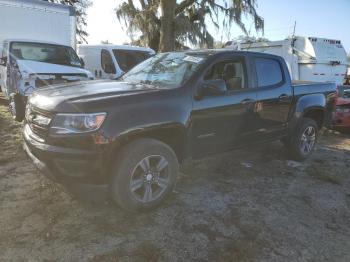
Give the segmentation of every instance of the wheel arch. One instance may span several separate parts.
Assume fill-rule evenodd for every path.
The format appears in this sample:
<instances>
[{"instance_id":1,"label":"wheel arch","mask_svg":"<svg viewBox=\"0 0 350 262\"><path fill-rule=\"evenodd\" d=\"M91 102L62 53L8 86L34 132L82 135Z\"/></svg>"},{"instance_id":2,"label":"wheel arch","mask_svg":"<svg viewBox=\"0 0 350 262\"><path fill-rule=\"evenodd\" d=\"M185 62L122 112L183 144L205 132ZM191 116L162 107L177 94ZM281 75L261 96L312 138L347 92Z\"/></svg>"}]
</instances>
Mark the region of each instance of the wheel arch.
<instances>
[{"instance_id":1,"label":"wheel arch","mask_svg":"<svg viewBox=\"0 0 350 262\"><path fill-rule=\"evenodd\" d=\"M157 140L162 142L170 147L175 153L180 164L187 156L188 152L187 145L187 135L186 128L182 124L178 123L170 123L168 124L156 125L145 127L139 128L135 128L124 133L119 136L114 140L112 149L114 153L118 154L118 151L124 146L129 143L138 139L145 138L149 138Z\"/></svg>"},{"instance_id":2,"label":"wheel arch","mask_svg":"<svg viewBox=\"0 0 350 262\"><path fill-rule=\"evenodd\" d=\"M324 123L325 119L325 109L322 107L317 106L309 108L308 109L304 111L303 116L305 118L310 118L314 120L317 124L318 125L318 129L321 129Z\"/></svg>"},{"instance_id":3,"label":"wheel arch","mask_svg":"<svg viewBox=\"0 0 350 262\"><path fill-rule=\"evenodd\" d=\"M311 95L306 95L299 98L296 103L295 109L290 121L289 128L289 136L296 129L299 124L301 119L305 117L311 118L317 122L319 130L323 125L325 120L326 102L326 97L322 94L309 94Z\"/></svg>"}]
</instances>

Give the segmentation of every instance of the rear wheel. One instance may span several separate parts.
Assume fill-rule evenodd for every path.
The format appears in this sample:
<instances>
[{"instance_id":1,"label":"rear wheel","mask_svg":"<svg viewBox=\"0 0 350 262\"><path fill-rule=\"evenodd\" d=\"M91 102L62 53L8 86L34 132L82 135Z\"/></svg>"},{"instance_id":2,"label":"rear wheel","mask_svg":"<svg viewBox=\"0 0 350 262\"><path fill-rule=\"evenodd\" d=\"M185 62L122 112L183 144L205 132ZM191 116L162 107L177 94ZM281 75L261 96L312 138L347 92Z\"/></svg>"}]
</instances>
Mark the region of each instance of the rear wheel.
<instances>
[{"instance_id":1,"label":"rear wheel","mask_svg":"<svg viewBox=\"0 0 350 262\"><path fill-rule=\"evenodd\" d=\"M114 169L114 173L112 178L111 193L113 200L123 208L132 211L140 211L149 210L157 206L167 197L174 187L179 167L175 153L169 146L159 141L152 139L139 139L127 145L119 154L118 160Z\"/></svg>"},{"instance_id":2,"label":"rear wheel","mask_svg":"<svg viewBox=\"0 0 350 262\"><path fill-rule=\"evenodd\" d=\"M299 125L294 135L284 142L288 153L293 159L297 160L302 161L309 157L312 153L316 144L318 136L318 127L316 122L312 119L308 118L304 118Z\"/></svg>"}]
</instances>

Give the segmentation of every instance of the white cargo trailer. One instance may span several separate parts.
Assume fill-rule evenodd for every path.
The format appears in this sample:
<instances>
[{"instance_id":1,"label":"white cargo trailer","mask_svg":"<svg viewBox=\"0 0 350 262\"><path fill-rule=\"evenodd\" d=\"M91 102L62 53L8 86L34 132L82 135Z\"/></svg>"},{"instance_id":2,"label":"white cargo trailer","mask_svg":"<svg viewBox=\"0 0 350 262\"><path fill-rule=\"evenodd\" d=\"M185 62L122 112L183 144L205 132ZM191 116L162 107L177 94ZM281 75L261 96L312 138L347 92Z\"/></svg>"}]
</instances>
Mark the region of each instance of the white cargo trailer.
<instances>
[{"instance_id":1,"label":"white cargo trailer","mask_svg":"<svg viewBox=\"0 0 350 262\"><path fill-rule=\"evenodd\" d=\"M340 40L335 40L313 37L306 37L294 36L281 41L261 41L255 42L251 41L243 42L230 42L225 48L235 48L241 50L268 53L278 55L284 58L288 66L293 81L294 80L306 81L325 82L335 82L338 84L342 84L346 75L347 65L347 54Z\"/></svg>"},{"instance_id":2,"label":"white cargo trailer","mask_svg":"<svg viewBox=\"0 0 350 262\"><path fill-rule=\"evenodd\" d=\"M9 104L10 110L16 120L21 121L24 117L25 104L28 96L32 93L34 89L56 84L84 80L93 79L93 75L88 71L83 68L83 64L74 50L76 46L76 22L75 11L72 7L39 0L0 0L0 87L4 94L9 100Z\"/></svg>"}]
</instances>

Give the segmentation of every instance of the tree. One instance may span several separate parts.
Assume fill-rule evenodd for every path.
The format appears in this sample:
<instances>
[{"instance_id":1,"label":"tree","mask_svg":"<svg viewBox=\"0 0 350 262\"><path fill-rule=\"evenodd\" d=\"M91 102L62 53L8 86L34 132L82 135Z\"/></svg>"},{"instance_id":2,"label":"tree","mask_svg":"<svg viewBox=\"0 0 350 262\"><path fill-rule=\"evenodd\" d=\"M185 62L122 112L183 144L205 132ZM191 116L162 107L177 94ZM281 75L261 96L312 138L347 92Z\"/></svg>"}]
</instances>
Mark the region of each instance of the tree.
<instances>
[{"instance_id":1,"label":"tree","mask_svg":"<svg viewBox=\"0 0 350 262\"><path fill-rule=\"evenodd\" d=\"M213 36L209 32L207 28L207 22L211 21L217 30L229 30L233 24L237 24L247 36L248 32L242 20L244 14L253 19L254 25L256 31L263 31L264 25L263 18L257 14L256 10L257 4L257 0L232 0L228 1L202 0L183 0L179 1L173 0L140 0L136 1L128 0L118 6L116 10L116 14L119 21L123 22L128 34L132 36L136 33L139 33L139 39L132 38L134 44L147 45L155 50L168 51L175 49L183 49L187 43L201 47L211 48L214 44Z\"/></svg>"},{"instance_id":2,"label":"tree","mask_svg":"<svg viewBox=\"0 0 350 262\"><path fill-rule=\"evenodd\" d=\"M160 39L159 50L164 52L165 51L173 50L174 49L175 39L175 33L174 22L175 14L176 0L160 0L160 7L161 11L160 22L161 26L160 35Z\"/></svg>"},{"instance_id":3,"label":"tree","mask_svg":"<svg viewBox=\"0 0 350 262\"><path fill-rule=\"evenodd\" d=\"M88 34L86 31L86 25L87 27L86 18L87 14L86 13L87 8L91 6L92 4L91 0L49 0L49 2L60 3L60 4L69 5L74 7L76 11L77 23L76 31L78 38L78 43L87 43L86 37L87 39Z\"/></svg>"}]
</instances>

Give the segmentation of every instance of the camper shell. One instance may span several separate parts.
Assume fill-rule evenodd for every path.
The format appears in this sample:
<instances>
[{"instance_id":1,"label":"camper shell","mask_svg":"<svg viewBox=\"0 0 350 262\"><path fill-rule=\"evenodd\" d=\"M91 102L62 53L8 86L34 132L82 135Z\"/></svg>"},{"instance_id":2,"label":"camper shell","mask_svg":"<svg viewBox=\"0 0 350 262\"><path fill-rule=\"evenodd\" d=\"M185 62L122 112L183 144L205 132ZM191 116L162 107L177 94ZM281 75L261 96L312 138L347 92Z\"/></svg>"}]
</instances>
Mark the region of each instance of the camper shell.
<instances>
[{"instance_id":1,"label":"camper shell","mask_svg":"<svg viewBox=\"0 0 350 262\"><path fill-rule=\"evenodd\" d=\"M346 75L347 65L347 54L340 40L336 40L323 38L294 36L280 41L251 41L237 42L231 41L225 48L235 48L239 50L268 53L283 57L286 62L292 78L292 80L310 81L317 82L334 82L338 84L342 84Z\"/></svg>"}]
</instances>

